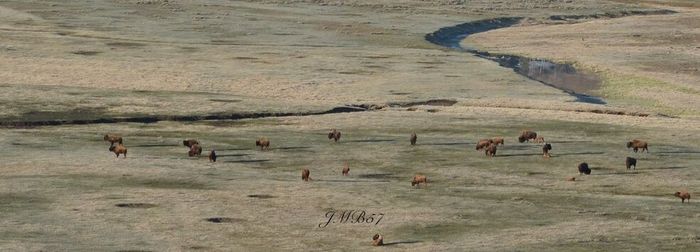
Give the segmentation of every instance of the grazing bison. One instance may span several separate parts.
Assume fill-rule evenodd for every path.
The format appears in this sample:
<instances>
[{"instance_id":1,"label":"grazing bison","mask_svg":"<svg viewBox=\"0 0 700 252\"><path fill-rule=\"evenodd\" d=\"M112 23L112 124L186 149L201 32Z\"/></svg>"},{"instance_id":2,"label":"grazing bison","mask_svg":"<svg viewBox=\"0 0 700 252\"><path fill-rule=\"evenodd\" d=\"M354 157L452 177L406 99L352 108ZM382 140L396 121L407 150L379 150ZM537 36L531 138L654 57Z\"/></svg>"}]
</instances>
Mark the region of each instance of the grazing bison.
<instances>
[{"instance_id":1,"label":"grazing bison","mask_svg":"<svg viewBox=\"0 0 700 252\"><path fill-rule=\"evenodd\" d=\"M499 145L497 144L504 145L504 138L500 137L493 137L491 140L493 143Z\"/></svg>"},{"instance_id":2,"label":"grazing bison","mask_svg":"<svg viewBox=\"0 0 700 252\"><path fill-rule=\"evenodd\" d=\"M625 163L628 170L633 166L636 171L636 165L637 161L636 159L631 157L627 157Z\"/></svg>"},{"instance_id":3,"label":"grazing bison","mask_svg":"<svg viewBox=\"0 0 700 252\"><path fill-rule=\"evenodd\" d=\"M534 140L535 143L543 143L545 142L544 137L540 136L537 136Z\"/></svg>"},{"instance_id":4,"label":"grazing bison","mask_svg":"<svg viewBox=\"0 0 700 252\"><path fill-rule=\"evenodd\" d=\"M210 162L216 162L217 156L215 150L211 150L211 151L208 157L209 157Z\"/></svg>"},{"instance_id":5,"label":"grazing bison","mask_svg":"<svg viewBox=\"0 0 700 252\"><path fill-rule=\"evenodd\" d=\"M347 176L349 172L350 169L348 164L346 161L343 169L342 172L343 177L344 176Z\"/></svg>"},{"instance_id":6,"label":"grazing bison","mask_svg":"<svg viewBox=\"0 0 700 252\"><path fill-rule=\"evenodd\" d=\"M110 142L110 146L112 146L116 143L123 144L123 140L121 136L113 134L106 134L104 137L104 141L106 141Z\"/></svg>"},{"instance_id":7,"label":"grazing bison","mask_svg":"<svg viewBox=\"0 0 700 252\"><path fill-rule=\"evenodd\" d=\"M688 200L688 203L690 199L690 195L689 192L685 191L678 191L677 193L676 191L674 195L679 198L681 198L683 204L686 201L684 200Z\"/></svg>"},{"instance_id":8,"label":"grazing bison","mask_svg":"<svg viewBox=\"0 0 700 252\"><path fill-rule=\"evenodd\" d=\"M341 132L336 130L337 129L332 129L328 134L328 140L333 139L335 143L336 142L341 138Z\"/></svg>"},{"instance_id":9,"label":"grazing bison","mask_svg":"<svg viewBox=\"0 0 700 252\"><path fill-rule=\"evenodd\" d=\"M311 180L310 175L310 171L308 169L304 168L302 171L302 179L303 181L307 181Z\"/></svg>"},{"instance_id":10,"label":"grazing bison","mask_svg":"<svg viewBox=\"0 0 700 252\"><path fill-rule=\"evenodd\" d=\"M575 181L576 178L574 177L569 177L565 180L570 181Z\"/></svg>"},{"instance_id":11,"label":"grazing bison","mask_svg":"<svg viewBox=\"0 0 700 252\"><path fill-rule=\"evenodd\" d=\"M413 178L412 182L412 186L419 186L421 182L422 183L426 185L427 185L427 177L424 175L415 175Z\"/></svg>"},{"instance_id":12,"label":"grazing bison","mask_svg":"<svg viewBox=\"0 0 700 252\"><path fill-rule=\"evenodd\" d=\"M195 139L186 139L188 140L183 140L183 145L190 148L193 146L191 145L199 144L199 142Z\"/></svg>"},{"instance_id":13,"label":"grazing bison","mask_svg":"<svg viewBox=\"0 0 700 252\"><path fill-rule=\"evenodd\" d=\"M487 156L494 157L496 154L497 149L497 145L495 144L491 144L486 148L485 153Z\"/></svg>"},{"instance_id":14,"label":"grazing bison","mask_svg":"<svg viewBox=\"0 0 700 252\"><path fill-rule=\"evenodd\" d=\"M476 145L476 150L478 151L486 147L487 147L493 143L494 142L490 139L482 139L478 141Z\"/></svg>"},{"instance_id":15,"label":"grazing bison","mask_svg":"<svg viewBox=\"0 0 700 252\"><path fill-rule=\"evenodd\" d=\"M550 153L549 152L552 148L551 144L547 143L545 143L542 148L543 153L543 157L547 158L551 157Z\"/></svg>"},{"instance_id":16,"label":"grazing bison","mask_svg":"<svg viewBox=\"0 0 700 252\"><path fill-rule=\"evenodd\" d=\"M578 169L580 174L584 174L589 175L591 174L591 170L588 165L587 163L583 162L578 165Z\"/></svg>"},{"instance_id":17,"label":"grazing bison","mask_svg":"<svg viewBox=\"0 0 700 252\"><path fill-rule=\"evenodd\" d=\"M256 146L259 146L261 150L269 150L270 145L270 141L265 137L262 137L257 140L256 141Z\"/></svg>"},{"instance_id":18,"label":"grazing bison","mask_svg":"<svg viewBox=\"0 0 700 252\"><path fill-rule=\"evenodd\" d=\"M192 157L195 156L200 156L202 152L202 147L198 144L194 144L190 146L190 150L188 152L188 156Z\"/></svg>"},{"instance_id":19,"label":"grazing bison","mask_svg":"<svg viewBox=\"0 0 700 252\"><path fill-rule=\"evenodd\" d=\"M379 234L375 234L372 239L373 239L372 244L374 246L380 246L384 245L383 240L383 236Z\"/></svg>"},{"instance_id":20,"label":"grazing bison","mask_svg":"<svg viewBox=\"0 0 700 252\"><path fill-rule=\"evenodd\" d=\"M528 143L530 139L534 139L537 138L537 133L529 130L523 130L518 138L518 141L521 143L528 141Z\"/></svg>"},{"instance_id":21,"label":"grazing bison","mask_svg":"<svg viewBox=\"0 0 700 252\"><path fill-rule=\"evenodd\" d=\"M120 144L116 145L112 145L108 150L115 153L117 158L118 158L120 154L124 154L123 155L125 159L127 154L127 149L123 144Z\"/></svg>"},{"instance_id":22,"label":"grazing bison","mask_svg":"<svg viewBox=\"0 0 700 252\"><path fill-rule=\"evenodd\" d=\"M411 145L415 145L417 140L417 136L415 132L413 132L410 137L410 141Z\"/></svg>"},{"instance_id":23,"label":"grazing bison","mask_svg":"<svg viewBox=\"0 0 700 252\"><path fill-rule=\"evenodd\" d=\"M648 146L647 142L635 139L627 143L627 148L633 148L633 150L635 153L639 150L637 149L642 149L642 153L643 152L646 150L648 154Z\"/></svg>"}]
</instances>

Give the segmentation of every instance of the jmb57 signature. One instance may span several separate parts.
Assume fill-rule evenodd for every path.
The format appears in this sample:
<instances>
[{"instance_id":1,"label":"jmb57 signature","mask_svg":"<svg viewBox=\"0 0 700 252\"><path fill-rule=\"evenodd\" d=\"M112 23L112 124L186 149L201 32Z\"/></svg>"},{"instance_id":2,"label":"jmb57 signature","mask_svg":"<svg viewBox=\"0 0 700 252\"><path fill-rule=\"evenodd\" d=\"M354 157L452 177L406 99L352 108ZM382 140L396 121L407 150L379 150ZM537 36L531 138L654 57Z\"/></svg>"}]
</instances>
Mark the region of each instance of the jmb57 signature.
<instances>
[{"instance_id":1,"label":"jmb57 signature","mask_svg":"<svg viewBox=\"0 0 700 252\"><path fill-rule=\"evenodd\" d=\"M374 214L369 214L364 210L342 210L344 211L329 210L325 215L326 221L319 224L319 228L323 228L327 226L331 223L335 223L344 224L348 223L355 224L371 224L378 225L384 216L384 213Z\"/></svg>"}]
</instances>

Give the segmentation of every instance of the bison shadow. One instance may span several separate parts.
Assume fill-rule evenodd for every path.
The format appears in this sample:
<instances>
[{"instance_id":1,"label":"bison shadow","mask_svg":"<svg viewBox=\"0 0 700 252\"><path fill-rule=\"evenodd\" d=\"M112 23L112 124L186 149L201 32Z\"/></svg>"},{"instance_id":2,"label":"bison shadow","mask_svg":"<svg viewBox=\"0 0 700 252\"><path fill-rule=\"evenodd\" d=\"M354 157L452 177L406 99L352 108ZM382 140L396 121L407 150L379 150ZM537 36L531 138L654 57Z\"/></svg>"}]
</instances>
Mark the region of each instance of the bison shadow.
<instances>
[{"instance_id":1,"label":"bison shadow","mask_svg":"<svg viewBox=\"0 0 700 252\"><path fill-rule=\"evenodd\" d=\"M669 166L671 167L666 167L650 168L645 168L642 170L660 170L677 169L682 169L689 168L686 166Z\"/></svg>"},{"instance_id":2,"label":"bison shadow","mask_svg":"<svg viewBox=\"0 0 700 252\"><path fill-rule=\"evenodd\" d=\"M225 163L259 163L271 161L270 159L257 159L255 160L232 160L222 161Z\"/></svg>"},{"instance_id":3,"label":"bison shadow","mask_svg":"<svg viewBox=\"0 0 700 252\"><path fill-rule=\"evenodd\" d=\"M412 241L400 241L394 242L384 243L384 246L389 246L403 244L413 244L422 242L423 241L418 241L414 240Z\"/></svg>"},{"instance_id":4,"label":"bison shadow","mask_svg":"<svg viewBox=\"0 0 700 252\"><path fill-rule=\"evenodd\" d=\"M218 154L215 156L220 157L237 157L244 156L248 156L251 154Z\"/></svg>"}]
</instances>

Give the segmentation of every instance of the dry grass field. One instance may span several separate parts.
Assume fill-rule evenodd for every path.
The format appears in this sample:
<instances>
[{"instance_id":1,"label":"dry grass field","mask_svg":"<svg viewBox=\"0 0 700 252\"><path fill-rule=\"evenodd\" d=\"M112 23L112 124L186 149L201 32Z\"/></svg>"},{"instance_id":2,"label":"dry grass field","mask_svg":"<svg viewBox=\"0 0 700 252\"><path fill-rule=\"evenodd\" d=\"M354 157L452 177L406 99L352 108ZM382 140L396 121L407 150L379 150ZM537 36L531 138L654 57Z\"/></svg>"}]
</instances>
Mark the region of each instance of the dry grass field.
<instances>
[{"instance_id":1,"label":"dry grass field","mask_svg":"<svg viewBox=\"0 0 700 252\"><path fill-rule=\"evenodd\" d=\"M0 150L0 251L603 251L696 251L700 249L700 212L695 198L683 204L672 193L687 189L695 197L700 186L700 141L698 87L700 8L691 0L622 1L474 0L427 1L415 0L348 1L100 0L94 1L0 0ZM583 103L567 93L521 75L490 60L465 52L441 47L425 40L425 35L449 26L497 17L523 17L518 25L468 36L461 44L487 51L567 62L601 77L600 89L593 90L606 104ZM551 158L542 158L542 144L516 141L521 129L533 129L553 146ZM500 136L506 139L494 158L474 149L478 139ZM128 157L116 158L103 138L107 132L123 135ZM183 139L197 138L204 149L202 157L188 157ZM649 152L635 153L624 145L633 138L649 141ZM598 17L602 13L631 13L673 9L673 14ZM355 220L376 214L370 222L338 221L343 211L352 211ZM271 150L258 150L254 141L263 135L271 140ZM383 234L385 247L372 247L370 238L377 233ZM428 185L410 186L415 174L427 175ZM587 161L593 174L579 176L577 164ZM337 144L326 136L332 127L343 132ZM636 170L625 169L625 157L638 159ZM214 164L205 157L213 148L219 156ZM310 182L300 180L303 168L310 169ZM412 131L419 137L415 147L408 143ZM350 168L349 176L340 175L346 161ZM553 15L584 18L552 20Z\"/></svg>"}]
</instances>

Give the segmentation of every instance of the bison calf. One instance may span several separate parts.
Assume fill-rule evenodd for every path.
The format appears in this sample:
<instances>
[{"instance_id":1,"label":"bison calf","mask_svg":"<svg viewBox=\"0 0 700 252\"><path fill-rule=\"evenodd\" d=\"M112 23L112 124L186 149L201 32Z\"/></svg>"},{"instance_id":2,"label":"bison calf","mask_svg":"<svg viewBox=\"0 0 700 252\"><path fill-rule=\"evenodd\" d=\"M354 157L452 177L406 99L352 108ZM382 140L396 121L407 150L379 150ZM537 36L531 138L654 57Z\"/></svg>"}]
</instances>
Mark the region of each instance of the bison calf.
<instances>
[{"instance_id":1,"label":"bison calf","mask_svg":"<svg viewBox=\"0 0 700 252\"><path fill-rule=\"evenodd\" d=\"M537 133L533 131L527 130L523 130L518 138L518 141L521 143L528 141L528 143L530 139L534 139L537 138Z\"/></svg>"},{"instance_id":2,"label":"bison calf","mask_svg":"<svg viewBox=\"0 0 700 252\"><path fill-rule=\"evenodd\" d=\"M535 143L544 143L545 141L543 137L541 136L537 136L534 140Z\"/></svg>"},{"instance_id":3,"label":"bison calf","mask_svg":"<svg viewBox=\"0 0 700 252\"><path fill-rule=\"evenodd\" d=\"M347 176L349 172L350 169L348 163L346 162L342 171L342 175L345 176Z\"/></svg>"},{"instance_id":4,"label":"bison calf","mask_svg":"<svg viewBox=\"0 0 700 252\"><path fill-rule=\"evenodd\" d=\"M498 144L503 145L504 145L504 138L500 137L493 137L491 140L491 142L498 145Z\"/></svg>"},{"instance_id":5,"label":"bison calf","mask_svg":"<svg viewBox=\"0 0 700 252\"><path fill-rule=\"evenodd\" d=\"M420 183L424 183L422 184L427 185L427 177L424 175L415 175L413 178L412 182L412 186L420 186Z\"/></svg>"},{"instance_id":6,"label":"bison calf","mask_svg":"<svg viewBox=\"0 0 700 252\"><path fill-rule=\"evenodd\" d=\"M636 165L637 161L636 159L631 157L627 157L625 162L626 164L626 168L629 170L633 165L635 170L636 170Z\"/></svg>"},{"instance_id":7,"label":"bison calf","mask_svg":"<svg viewBox=\"0 0 700 252\"><path fill-rule=\"evenodd\" d=\"M591 174L591 170L588 165L588 164L584 162L585 163L580 163L578 166L579 173L582 174L590 175Z\"/></svg>"},{"instance_id":8,"label":"bison calf","mask_svg":"<svg viewBox=\"0 0 700 252\"><path fill-rule=\"evenodd\" d=\"M646 149L647 154L648 152L648 146L647 142L635 139L627 143L627 148L633 148L633 151L636 153L641 148L643 153Z\"/></svg>"},{"instance_id":9,"label":"bison calf","mask_svg":"<svg viewBox=\"0 0 700 252\"><path fill-rule=\"evenodd\" d=\"M117 145L112 145L109 149L109 151L111 151L115 153L117 158L118 158L120 154L124 154L123 155L125 159L127 154L127 149L123 144L119 144Z\"/></svg>"},{"instance_id":10,"label":"bison calf","mask_svg":"<svg viewBox=\"0 0 700 252\"><path fill-rule=\"evenodd\" d=\"M212 150L209 155L208 157L209 157L210 162L216 162L217 156L215 150Z\"/></svg>"},{"instance_id":11,"label":"bison calf","mask_svg":"<svg viewBox=\"0 0 700 252\"><path fill-rule=\"evenodd\" d=\"M689 192L685 191L678 191L677 193L676 191L674 195L679 198L681 198L682 202L683 203L684 203L686 199L689 203L690 197L690 196Z\"/></svg>"},{"instance_id":12,"label":"bison calf","mask_svg":"<svg viewBox=\"0 0 700 252\"><path fill-rule=\"evenodd\" d=\"M543 155L543 157L547 158L551 157L550 153L549 152L552 148L551 144L547 143L542 147Z\"/></svg>"},{"instance_id":13,"label":"bison calf","mask_svg":"<svg viewBox=\"0 0 700 252\"><path fill-rule=\"evenodd\" d=\"M476 149L477 151L489 146L490 145L494 142L490 139L482 139L478 141L476 145Z\"/></svg>"},{"instance_id":14,"label":"bison calf","mask_svg":"<svg viewBox=\"0 0 700 252\"><path fill-rule=\"evenodd\" d=\"M106 134L103 139L106 141L110 142L110 146L112 146L116 143L123 144L123 140L121 136L113 134Z\"/></svg>"},{"instance_id":15,"label":"bison calf","mask_svg":"<svg viewBox=\"0 0 700 252\"><path fill-rule=\"evenodd\" d=\"M270 141L265 137L262 137L257 140L256 141L256 146L259 146L261 150L269 150L270 145Z\"/></svg>"},{"instance_id":16,"label":"bison calf","mask_svg":"<svg viewBox=\"0 0 700 252\"><path fill-rule=\"evenodd\" d=\"M336 130L337 129L332 129L328 134L328 140L333 139L335 143L336 142L341 138L341 132Z\"/></svg>"},{"instance_id":17,"label":"bison calf","mask_svg":"<svg viewBox=\"0 0 700 252\"><path fill-rule=\"evenodd\" d=\"M417 136L415 132L413 132L410 137L410 143L411 145L415 145L417 140Z\"/></svg>"},{"instance_id":18,"label":"bison calf","mask_svg":"<svg viewBox=\"0 0 700 252\"><path fill-rule=\"evenodd\" d=\"M310 175L310 171L308 169L304 168L302 171L302 179L303 181L307 181L311 180Z\"/></svg>"},{"instance_id":19,"label":"bison calf","mask_svg":"<svg viewBox=\"0 0 700 252\"><path fill-rule=\"evenodd\" d=\"M375 234L372 239L373 239L372 244L374 246L382 246L384 244L383 241L383 236L382 236L379 234Z\"/></svg>"},{"instance_id":20,"label":"bison calf","mask_svg":"<svg viewBox=\"0 0 700 252\"><path fill-rule=\"evenodd\" d=\"M495 144L491 144L486 148L485 153L486 155L490 157L494 157L496 154L497 149L497 145Z\"/></svg>"}]
</instances>

